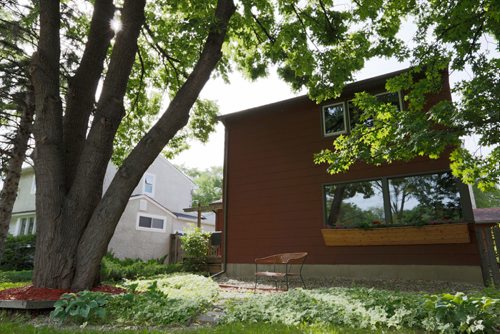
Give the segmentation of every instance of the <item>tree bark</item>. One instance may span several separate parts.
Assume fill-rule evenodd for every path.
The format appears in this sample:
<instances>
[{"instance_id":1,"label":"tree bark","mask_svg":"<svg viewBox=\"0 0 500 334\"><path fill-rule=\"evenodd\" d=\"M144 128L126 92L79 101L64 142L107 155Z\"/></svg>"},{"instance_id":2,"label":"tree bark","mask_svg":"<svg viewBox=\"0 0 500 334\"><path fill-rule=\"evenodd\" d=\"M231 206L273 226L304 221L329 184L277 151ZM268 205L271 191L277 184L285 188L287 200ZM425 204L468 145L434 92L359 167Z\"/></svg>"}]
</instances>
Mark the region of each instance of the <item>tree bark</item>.
<instances>
[{"instance_id":1,"label":"tree bark","mask_svg":"<svg viewBox=\"0 0 500 334\"><path fill-rule=\"evenodd\" d=\"M34 101L33 92L31 86L25 94L25 98L21 105L22 111L20 121L13 140L12 147L6 169L6 174L2 190L0 192L0 261L3 255L5 246L5 241L7 236L13 208L15 200L17 197L19 180L21 175L22 165L25 160L29 139L31 135L34 111Z\"/></svg>"},{"instance_id":2,"label":"tree bark","mask_svg":"<svg viewBox=\"0 0 500 334\"><path fill-rule=\"evenodd\" d=\"M63 183L69 178L63 178L58 191L64 198L59 207L51 212L56 217L49 220L54 223L55 228L49 230L51 237L51 242L44 245L44 251L36 253L33 284L38 287L65 288L70 288L75 270L75 256L79 240L102 194L102 186L107 165L112 153L113 137L124 113L123 100L129 75L133 65L137 46L137 39L144 20L144 12L145 0L125 0L122 12L124 28L117 36L103 88L91 130L86 141L74 175L74 179L71 185ZM47 160L48 156L44 154L44 158L40 157L38 161L43 163ZM38 181L39 175L37 174L37 184L42 183L46 176L42 175L42 180ZM96 6L93 17L100 15ZM86 91L74 93L87 95ZM64 161L63 155L59 154L58 158ZM37 215L39 197L37 192ZM85 128L84 123L79 124ZM101 43L109 43L105 40ZM41 146L37 143L37 149Z\"/></svg>"},{"instance_id":3,"label":"tree bark","mask_svg":"<svg viewBox=\"0 0 500 334\"><path fill-rule=\"evenodd\" d=\"M125 160L112 181L109 188L96 208L84 232L79 244L76 259L76 269L72 289L80 290L91 287L98 272L100 262L106 251L117 224L133 190L146 170L168 142L187 122L189 118L189 112L213 70L222 56L221 48L225 38L229 21L235 11L235 7L232 1L218 0L215 16L215 22L212 26L200 57L191 74L171 102L164 114L156 124L144 137Z\"/></svg>"},{"instance_id":4,"label":"tree bark","mask_svg":"<svg viewBox=\"0 0 500 334\"><path fill-rule=\"evenodd\" d=\"M64 135L66 190L69 190L74 178L79 161L80 155L84 146L88 128L89 118L92 112L95 108L95 96L98 84L101 77L108 49L112 38L114 34L110 27L110 22L113 17L115 9L112 0L97 0L95 4L88 38L80 64L74 76L70 79L66 101L67 106L64 118Z\"/></svg>"},{"instance_id":5,"label":"tree bark","mask_svg":"<svg viewBox=\"0 0 500 334\"><path fill-rule=\"evenodd\" d=\"M32 58L30 71L35 94L35 123L34 127L35 147L34 155L36 183L37 236L35 258L35 269L33 275L33 281L36 286L43 286L49 288L57 288L62 286L55 283L55 279L61 277L59 264L66 255L53 247L63 222L61 213L65 195L63 190L64 186L62 134L62 105L60 95L60 70L59 66L60 54L60 3L56 0L40 0L40 33L38 47ZM43 275L44 271L51 275Z\"/></svg>"}]
</instances>

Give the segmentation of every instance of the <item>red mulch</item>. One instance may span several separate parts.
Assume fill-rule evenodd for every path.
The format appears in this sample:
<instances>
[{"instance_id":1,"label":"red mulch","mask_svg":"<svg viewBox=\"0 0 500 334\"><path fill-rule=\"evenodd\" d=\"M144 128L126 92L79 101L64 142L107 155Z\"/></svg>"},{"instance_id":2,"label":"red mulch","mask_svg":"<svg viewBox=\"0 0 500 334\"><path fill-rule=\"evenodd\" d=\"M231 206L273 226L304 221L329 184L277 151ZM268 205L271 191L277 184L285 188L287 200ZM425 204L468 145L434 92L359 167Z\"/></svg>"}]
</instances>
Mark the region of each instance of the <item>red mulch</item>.
<instances>
[{"instance_id":1,"label":"red mulch","mask_svg":"<svg viewBox=\"0 0 500 334\"><path fill-rule=\"evenodd\" d=\"M59 299L62 294L71 292L70 290L60 289L36 288L31 285L23 287L12 288L0 291L0 300L21 300L54 301ZM112 294L120 294L126 291L123 289L107 285L103 285L92 289L92 291L109 293Z\"/></svg>"}]
</instances>

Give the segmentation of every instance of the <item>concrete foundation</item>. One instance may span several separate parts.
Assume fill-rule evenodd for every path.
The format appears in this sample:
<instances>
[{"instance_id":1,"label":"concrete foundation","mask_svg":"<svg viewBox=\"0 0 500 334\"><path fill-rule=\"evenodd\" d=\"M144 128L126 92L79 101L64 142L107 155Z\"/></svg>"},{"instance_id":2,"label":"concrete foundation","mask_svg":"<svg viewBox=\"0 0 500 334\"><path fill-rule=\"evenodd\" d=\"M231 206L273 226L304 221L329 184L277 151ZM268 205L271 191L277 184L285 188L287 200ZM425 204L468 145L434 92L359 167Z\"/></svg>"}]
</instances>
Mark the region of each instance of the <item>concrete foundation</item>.
<instances>
[{"instance_id":1,"label":"concrete foundation","mask_svg":"<svg viewBox=\"0 0 500 334\"><path fill-rule=\"evenodd\" d=\"M459 282L463 282L477 284L483 284L481 270L480 266L457 266L435 265L321 265L305 264L303 270L303 276L305 279L310 278L329 278L333 277L357 279L390 279L413 280L433 280ZM228 276L250 279L254 279L255 268L255 264L227 264L226 271Z\"/></svg>"}]
</instances>

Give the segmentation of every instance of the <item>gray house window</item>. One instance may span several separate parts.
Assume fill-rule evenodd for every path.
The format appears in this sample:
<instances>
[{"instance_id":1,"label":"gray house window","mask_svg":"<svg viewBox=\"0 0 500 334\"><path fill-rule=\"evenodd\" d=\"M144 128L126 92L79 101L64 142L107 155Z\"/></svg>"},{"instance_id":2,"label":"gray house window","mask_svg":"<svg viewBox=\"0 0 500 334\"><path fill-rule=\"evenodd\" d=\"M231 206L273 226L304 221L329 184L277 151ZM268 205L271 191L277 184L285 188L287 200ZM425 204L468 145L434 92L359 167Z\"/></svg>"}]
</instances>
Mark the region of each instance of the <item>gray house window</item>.
<instances>
[{"instance_id":1,"label":"gray house window","mask_svg":"<svg viewBox=\"0 0 500 334\"><path fill-rule=\"evenodd\" d=\"M154 196L155 186L155 176L152 174L146 173L145 175L144 173L144 178L143 190L145 194L148 194L152 196L153 197Z\"/></svg>"},{"instance_id":2,"label":"gray house window","mask_svg":"<svg viewBox=\"0 0 500 334\"><path fill-rule=\"evenodd\" d=\"M17 235L30 235L35 233L35 217L24 217L19 219L18 224L18 231Z\"/></svg>"},{"instance_id":3,"label":"gray house window","mask_svg":"<svg viewBox=\"0 0 500 334\"><path fill-rule=\"evenodd\" d=\"M137 229L143 230L160 231L165 231L165 217L156 216L142 215L138 215Z\"/></svg>"}]
</instances>

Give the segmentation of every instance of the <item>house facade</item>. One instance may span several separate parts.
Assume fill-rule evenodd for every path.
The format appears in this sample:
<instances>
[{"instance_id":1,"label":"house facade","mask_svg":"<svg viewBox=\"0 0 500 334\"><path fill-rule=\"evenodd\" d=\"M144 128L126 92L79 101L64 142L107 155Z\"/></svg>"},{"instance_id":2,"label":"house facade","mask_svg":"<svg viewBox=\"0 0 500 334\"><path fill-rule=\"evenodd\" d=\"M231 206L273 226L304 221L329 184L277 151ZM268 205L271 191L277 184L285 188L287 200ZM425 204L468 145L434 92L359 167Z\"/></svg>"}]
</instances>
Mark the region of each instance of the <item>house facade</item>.
<instances>
[{"instance_id":1,"label":"house facade","mask_svg":"<svg viewBox=\"0 0 500 334\"><path fill-rule=\"evenodd\" d=\"M303 275L311 277L326 277L428 279L482 282L481 261L474 230L471 201L468 187L453 178L449 170L449 159L446 153L438 159L418 158L412 161L373 166L358 162L346 173L331 175L327 173L327 165L314 165L313 155L325 148L330 148L335 137L359 125L359 113L350 102L356 92L365 91L377 95L380 100L393 104L397 108L402 108L404 100L400 93L385 93L385 81L400 72L393 73L347 85L339 98L319 105L304 96L221 116L226 130L224 203L225 259L227 274L237 276L254 276L254 258L285 252L309 252ZM446 237L456 232L442 232L445 238L428 241L427 228L418 230L426 241L405 241L401 238L395 242L365 242L349 236L339 243L332 242L328 233L336 230L344 232L384 236L386 230L380 229L375 234L375 225L398 226L401 236L405 228L424 224L435 225L442 229L451 225L460 229L460 236L452 240ZM447 73L443 73L442 91L427 98L428 107L444 99L451 99ZM367 121L362 126L371 126Z\"/></svg>"},{"instance_id":2,"label":"house facade","mask_svg":"<svg viewBox=\"0 0 500 334\"><path fill-rule=\"evenodd\" d=\"M139 258L144 260L163 257L168 254L170 247L170 234L181 233L188 231L196 226L197 220L196 215L183 213L183 209L191 206L192 192L196 187L192 180L160 155L147 170L134 190L116 228L113 236L108 247L109 251L119 258ZM23 169L19 185L18 196L14 205L9 231L13 235L35 234L36 229L36 213L35 198L36 190L34 169L30 167ZM109 164L105 175L103 189L107 189L117 171L115 165ZM202 229L206 231L214 231L214 223L202 221Z\"/></svg>"}]
</instances>

